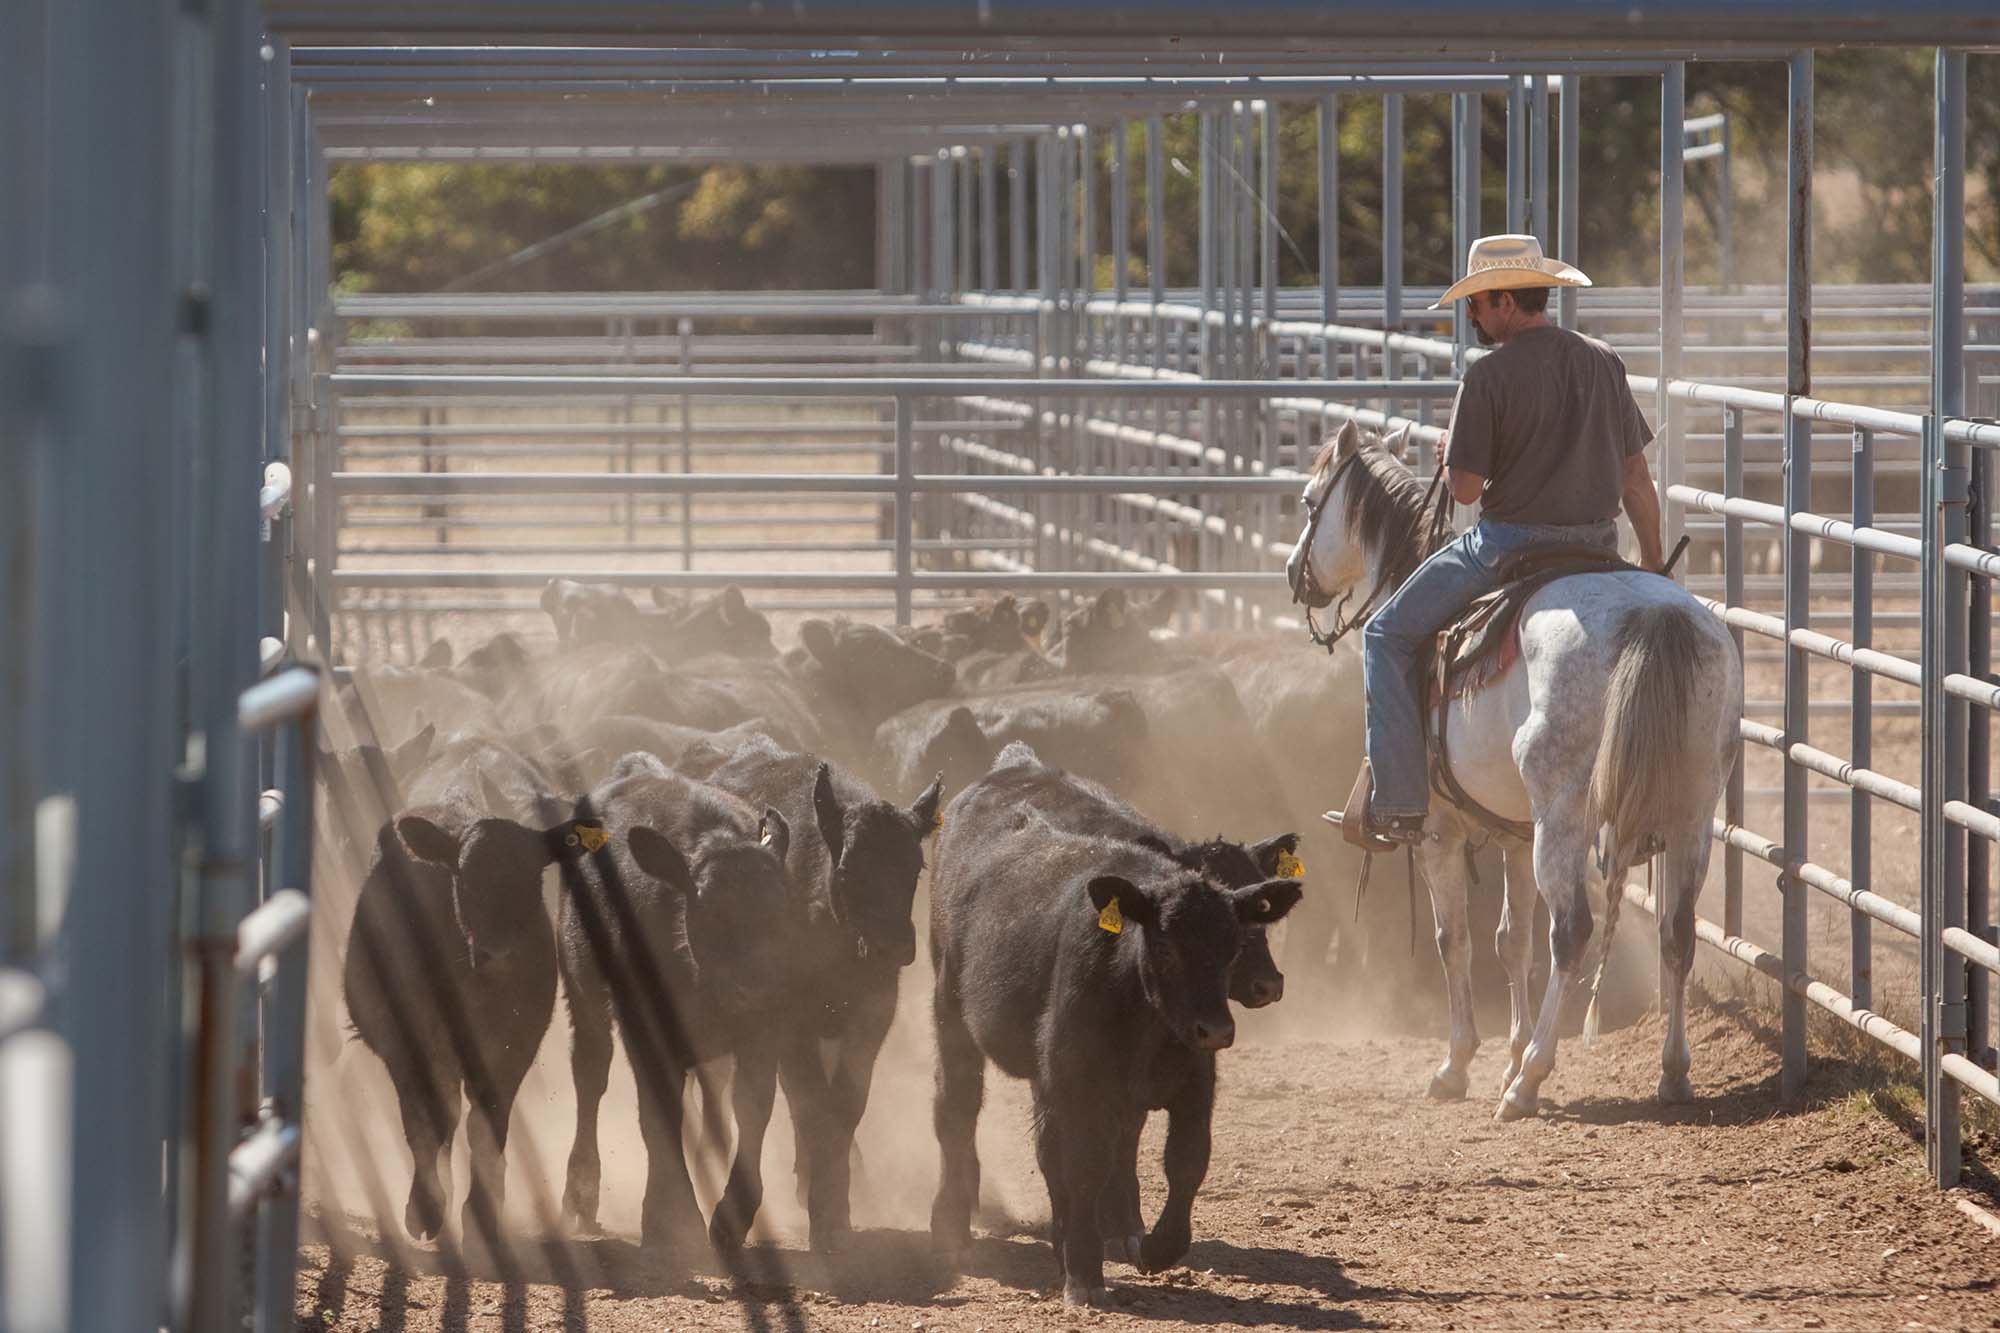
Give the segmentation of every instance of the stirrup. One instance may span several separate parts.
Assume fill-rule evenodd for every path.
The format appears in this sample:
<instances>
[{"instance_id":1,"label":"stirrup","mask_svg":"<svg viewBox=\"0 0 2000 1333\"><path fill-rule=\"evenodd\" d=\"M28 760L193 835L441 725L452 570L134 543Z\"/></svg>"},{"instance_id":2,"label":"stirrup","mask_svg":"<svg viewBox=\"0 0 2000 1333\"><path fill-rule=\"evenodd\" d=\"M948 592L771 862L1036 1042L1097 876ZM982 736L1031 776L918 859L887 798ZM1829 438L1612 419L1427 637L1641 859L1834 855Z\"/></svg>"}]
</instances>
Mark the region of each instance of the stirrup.
<instances>
[{"instance_id":1,"label":"stirrup","mask_svg":"<svg viewBox=\"0 0 2000 1333\"><path fill-rule=\"evenodd\" d=\"M1404 815L1379 815L1371 810L1367 813L1362 832L1368 839L1399 846L1413 845L1424 841L1427 816L1418 814Z\"/></svg>"}]
</instances>

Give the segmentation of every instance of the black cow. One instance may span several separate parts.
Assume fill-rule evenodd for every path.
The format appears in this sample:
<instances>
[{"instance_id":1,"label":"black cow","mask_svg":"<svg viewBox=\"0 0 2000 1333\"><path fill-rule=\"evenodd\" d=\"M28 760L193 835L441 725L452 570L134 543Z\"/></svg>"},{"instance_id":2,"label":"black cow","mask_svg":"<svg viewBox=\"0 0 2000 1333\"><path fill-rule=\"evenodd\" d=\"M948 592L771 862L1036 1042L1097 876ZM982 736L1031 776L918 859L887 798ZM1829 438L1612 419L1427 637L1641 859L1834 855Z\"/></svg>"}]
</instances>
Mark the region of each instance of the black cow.
<instances>
[{"instance_id":1,"label":"black cow","mask_svg":"<svg viewBox=\"0 0 2000 1333\"><path fill-rule=\"evenodd\" d=\"M550 617L560 648L602 644L643 646L669 665L712 654L751 658L774 656L770 623L763 615L748 607L740 590L731 584L706 597L683 598L659 586L652 590L653 609L640 608L617 586L551 578L542 595L541 606Z\"/></svg>"},{"instance_id":2,"label":"black cow","mask_svg":"<svg viewBox=\"0 0 2000 1333\"><path fill-rule=\"evenodd\" d=\"M1081 689L1073 682L998 691L962 702L943 700L921 704L885 721L875 730L873 765L878 778L890 789L905 789L926 774L943 772L947 794L955 794L985 772L1006 744L1023 741L1052 763L1118 787L1135 780L1146 753L1150 723L1137 698L1128 689Z\"/></svg>"},{"instance_id":3,"label":"black cow","mask_svg":"<svg viewBox=\"0 0 2000 1333\"><path fill-rule=\"evenodd\" d=\"M610 835L606 848L566 872L560 927L561 973L572 1026L572 1065L579 1117L563 1195L563 1215L582 1228L594 1227L599 1198L598 1108L607 1083L614 1023L634 1071L648 1164L641 1227L645 1245L698 1246L703 1230L681 1143L686 1078L699 1062L734 1051L738 1059L731 1093L739 1137L735 1162L709 1232L718 1247L739 1245L762 1199L760 1157L774 1093L775 1043L784 961L793 951L784 864L792 834L788 820L776 809L756 810L723 791L672 772L650 756L627 756L588 800Z\"/></svg>"},{"instance_id":4,"label":"black cow","mask_svg":"<svg viewBox=\"0 0 2000 1333\"><path fill-rule=\"evenodd\" d=\"M1242 925L1278 921L1299 898L1299 885L1287 878L1229 890L1152 849L1127 841L1065 833L1036 817L1021 825L1003 803L985 803L975 783L946 811L932 891L931 946L936 978L933 1007L938 1059L934 1119L943 1164L931 1222L934 1241L949 1254L968 1244L979 1173L974 1137L987 1059L1033 1086L1037 1157L1050 1193L1053 1235L1068 1304L1104 1303L1099 1201L1117 1169L1121 1138L1136 1132L1148 1107L1165 1105L1171 1115L1165 1156L1170 1195L1158 1223L1140 1245L1140 1265L1153 1271L1179 1261L1191 1241L1190 1208L1207 1167L1215 1077L1214 1052L1234 1041L1226 994L1228 969L1240 947Z\"/></svg>"},{"instance_id":5,"label":"black cow","mask_svg":"<svg viewBox=\"0 0 2000 1333\"><path fill-rule=\"evenodd\" d=\"M1164 627L1170 620L1177 601L1173 589L1163 590L1150 599L1128 599L1122 589L1112 587L1064 616L1062 642L1059 649L1065 669L1072 673L1146 671L1162 669L1151 638L1151 629Z\"/></svg>"},{"instance_id":6,"label":"black cow","mask_svg":"<svg viewBox=\"0 0 2000 1333\"><path fill-rule=\"evenodd\" d=\"M915 959L912 901L923 866L922 843L933 832L942 794L935 779L907 810L885 802L859 780L811 755L785 751L769 741L753 739L726 756L703 744L689 749L682 769L754 804L774 806L797 826L816 826L819 836L794 837L786 863L797 899L790 915L805 924L786 970L788 999L778 1070L798 1131L813 1247L837 1249L849 1231L849 1158L855 1132L867 1104L874 1066L895 1014L900 970Z\"/></svg>"},{"instance_id":7,"label":"black cow","mask_svg":"<svg viewBox=\"0 0 2000 1333\"><path fill-rule=\"evenodd\" d=\"M361 887L344 962L343 990L355 1035L384 1061L397 1095L415 1170L404 1217L410 1235L425 1240L442 1230L446 1202L438 1173L448 1157L459 1117L461 1088L467 1103L474 1175L462 1218L465 1235L495 1238L504 1190L504 1152L513 1100L551 1020L557 975L556 944L541 902L542 870L553 860L576 855L587 824L568 819L544 829L486 815L470 792L457 788L440 803L409 811L380 828L374 861Z\"/></svg>"}]
</instances>

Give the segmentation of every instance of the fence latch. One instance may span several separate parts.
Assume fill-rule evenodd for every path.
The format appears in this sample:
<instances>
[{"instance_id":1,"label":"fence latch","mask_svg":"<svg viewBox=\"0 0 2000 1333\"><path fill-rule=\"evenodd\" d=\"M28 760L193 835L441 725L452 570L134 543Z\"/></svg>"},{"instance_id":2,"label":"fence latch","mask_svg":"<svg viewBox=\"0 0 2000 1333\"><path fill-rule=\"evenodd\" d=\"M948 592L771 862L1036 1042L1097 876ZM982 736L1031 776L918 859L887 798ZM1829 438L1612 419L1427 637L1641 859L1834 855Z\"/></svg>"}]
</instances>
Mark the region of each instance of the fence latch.
<instances>
[{"instance_id":1,"label":"fence latch","mask_svg":"<svg viewBox=\"0 0 2000 1333\"><path fill-rule=\"evenodd\" d=\"M1969 504L1970 496L1970 469L1963 466L1949 466L1941 464L1937 470L1937 505L1941 507Z\"/></svg>"}]
</instances>

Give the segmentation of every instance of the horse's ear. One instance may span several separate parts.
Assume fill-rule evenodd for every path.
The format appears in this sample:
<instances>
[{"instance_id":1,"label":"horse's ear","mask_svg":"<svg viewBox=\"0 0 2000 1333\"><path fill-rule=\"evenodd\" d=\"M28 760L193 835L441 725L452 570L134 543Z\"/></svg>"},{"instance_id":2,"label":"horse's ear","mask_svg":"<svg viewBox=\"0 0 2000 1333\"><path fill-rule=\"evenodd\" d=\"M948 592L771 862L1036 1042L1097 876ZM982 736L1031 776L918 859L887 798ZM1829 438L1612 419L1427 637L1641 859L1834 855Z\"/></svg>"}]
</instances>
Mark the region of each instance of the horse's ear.
<instances>
[{"instance_id":1,"label":"horse's ear","mask_svg":"<svg viewBox=\"0 0 2000 1333\"><path fill-rule=\"evenodd\" d=\"M1361 445L1361 433L1355 421L1350 418L1343 423L1335 438L1335 458L1342 461L1356 453Z\"/></svg>"},{"instance_id":2,"label":"horse's ear","mask_svg":"<svg viewBox=\"0 0 2000 1333\"><path fill-rule=\"evenodd\" d=\"M1408 463L1413 428L1406 422L1384 437L1381 447L1399 462Z\"/></svg>"}]
</instances>

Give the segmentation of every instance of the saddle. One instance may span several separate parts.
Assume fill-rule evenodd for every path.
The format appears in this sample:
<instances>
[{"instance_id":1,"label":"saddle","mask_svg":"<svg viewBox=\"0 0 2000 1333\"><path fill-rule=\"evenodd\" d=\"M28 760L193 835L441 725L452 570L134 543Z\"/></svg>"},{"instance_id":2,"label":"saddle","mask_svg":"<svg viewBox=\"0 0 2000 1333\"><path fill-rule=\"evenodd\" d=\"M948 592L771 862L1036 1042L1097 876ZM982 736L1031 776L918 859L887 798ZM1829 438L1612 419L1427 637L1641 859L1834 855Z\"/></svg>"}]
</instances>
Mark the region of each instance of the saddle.
<instances>
[{"instance_id":1,"label":"saddle","mask_svg":"<svg viewBox=\"0 0 2000 1333\"><path fill-rule=\"evenodd\" d=\"M1583 574L1644 571L1602 547L1578 544L1554 544L1526 549L1501 566L1502 586L1476 600L1440 633L1422 672L1431 686L1424 716L1432 791L1497 831L1521 838L1532 837L1532 825L1493 814L1465 792L1452 773L1447 756L1446 718L1448 702L1474 693L1502 677L1519 655L1519 618L1528 601L1546 585L1558 579Z\"/></svg>"},{"instance_id":2,"label":"saddle","mask_svg":"<svg viewBox=\"0 0 2000 1333\"><path fill-rule=\"evenodd\" d=\"M1500 679L1519 656L1519 619L1528 601L1548 583L1572 575L1644 571L1598 545L1552 544L1529 548L1506 562L1501 569L1502 586L1474 600L1456 619L1440 631L1427 656L1419 662L1419 674L1430 685L1423 718L1430 779L1433 792L1496 831L1525 839L1532 836L1532 825L1495 815L1467 794L1451 772L1446 751L1446 705L1452 700L1470 695ZM1372 776L1365 761L1340 821L1345 838L1364 849L1378 850L1364 832Z\"/></svg>"}]
</instances>

